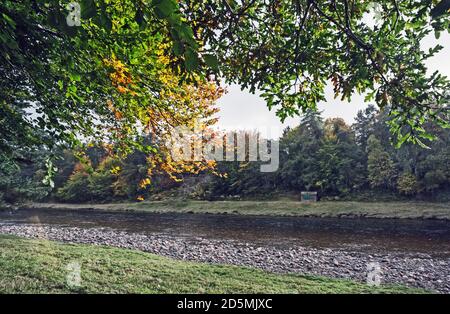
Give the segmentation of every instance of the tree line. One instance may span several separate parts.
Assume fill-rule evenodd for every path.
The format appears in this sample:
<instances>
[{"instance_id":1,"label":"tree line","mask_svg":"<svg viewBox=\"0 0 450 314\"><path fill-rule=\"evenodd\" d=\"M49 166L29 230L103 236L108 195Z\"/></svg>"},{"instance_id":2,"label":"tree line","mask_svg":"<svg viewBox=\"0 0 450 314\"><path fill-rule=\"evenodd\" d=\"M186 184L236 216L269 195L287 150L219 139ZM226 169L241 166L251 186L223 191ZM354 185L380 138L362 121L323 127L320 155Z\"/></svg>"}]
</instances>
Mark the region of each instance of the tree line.
<instances>
[{"instance_id":1,"label":"tree line","mask_svg":"<svg viewBox=\"0 0 450 314\"><path fill-rule=\"evenodd\" d=\"M102 0L79 0L80 16L74 17L69 0L2 0L0 4L0 198L11 203L23 199L55 198L68 201L106 200L145 198L174 185L183 191L207 198L275 193L296 193L300 190L316 190L326 196L346 196L366 190L384 190L396 194L423 195L434 194L447 184L440 147L450 120L449 93L450 81L438 71L429 73L425 62L445 48L439 44L425 50L422 43L430 33L437 39L450 31L448 1L378 1L377 20L366 18L375 12L371 1L354 1L350 7L347 2L324 1L254 0L250 1ZM256 171L253 163L220 163L216 173L228 173L228 178L206 174L217 170L213 163L184 164L173 161L162 144L173 127L192 125L198 122L206 129L214 124L215 102L224 92L219 83L224 81L236 84L253 92L260 91L267 105L281 120L307 112L325 99L325 86L332 84L336 97L349 100L355 93L367 95L365 101L376 103L386 115L376 127L384 130L387 122L392 139L386 132L363 139L358 130L339 120L319 121L313 138L308 138L303 119L299 128L287 131L281 140L285 148L281 153L283 165L278 172L266 176ZM390 142L416 144L423 147L436 137L431 151L416 150L412 145L397 151L387 147ZM143 134L151 134L153 145L147 145L148 139ZM181 176L185 183L174 181Z\"/></svg>"},{"instance_id":2,"label":"tree line","mask_svg":"<svg viewBox=\"0 0 450 314\"><path fill-rule=\"evenodd\" d=\"M219 166L228 173L228 178L215 178L211 186L204 192L214 197L218 195L261 196L265 195L272 197L277 194L287 193L298 197L301 191L317 191L321 197L329 198L370 199L420 198L443 199L449 190L450 184L450 133L448 129L432 130L439 133L438 139L428 143L428 148L412 145L405 145L398 147L392 144L391 135L387 126L388 116L371 105L358 113L353 124L349 125L341 118L323 119L318 112L309 111L302 116L299 126L286 129L280 140L280 167L277 172L266 174L260 172L256 163L224 163Z\"/></svg>"},{"instance_id":3,"label":"tree line","mask_svg":"<svg viewBox=\"0 0 450 314\"><path fill-rule=\"evenodd\" d=\"M443 200L448 199L450 183L450 131L446 129L431 130L439 134L438 139L428 142L428 148L410 144L397 147L393 146L387 122L388 116L371 105L364 110L359 111L353 124L349 125L341 118L323 119L318 111L308 111L302 115L298 126L286 129L279 140L280 166L276 172L266 173L260 171L261 162L237 161L219 161L213 174L210 169L193 173L189 171L178 173L180 180L175 180L164 171L156 171L149 175L149 156L138 149L122 160L112 157L102 146L89 147L85 152L66 150L60 151L60 157L55 164L53 186L49 187L41 183L47 171L45 148L26 159L35 161L23 163L19 168L5 168L9 163L1 163L0 196L7 202L29 199L39 199L69 202L107 202L129 200L160 199L164 197L182 197L211 200L257 198L275 198L280 196L299 197L301 191L317 191L320 197L326 199L384 199L417 198Z\"/></svg>"}]
</instances>

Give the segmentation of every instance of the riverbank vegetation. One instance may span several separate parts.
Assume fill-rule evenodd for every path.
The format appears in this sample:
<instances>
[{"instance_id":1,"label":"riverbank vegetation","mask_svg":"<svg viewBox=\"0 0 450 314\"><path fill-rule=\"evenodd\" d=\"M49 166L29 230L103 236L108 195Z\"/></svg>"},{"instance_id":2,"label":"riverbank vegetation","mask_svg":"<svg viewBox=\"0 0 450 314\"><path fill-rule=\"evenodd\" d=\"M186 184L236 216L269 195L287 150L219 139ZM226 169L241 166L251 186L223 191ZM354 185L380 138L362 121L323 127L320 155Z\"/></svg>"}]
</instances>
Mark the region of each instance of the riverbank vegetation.
<instances>
[{"instance_id":1,"label":"riverbank vegetation","mask_svg":"<svg viewBox=\"0 0 450 314\"><path fill-rule=\"evenodd\" d=\"M216 201L178 200L167 200L165 201L153 201L100 204L75 204L53 203L32 203L24 205L25 209L33 208L40 209L96 210L159 213L199 213L222 214L255 215L311 217L329 217L356 218L360 217L373 218L414 219L443 219L450 220L450 203L408 202L348 202L350 201L308 203L293 201Z\"/></svg>"},{"instance_id":2,"label":"riverbank vegetation","mask_svg":"<svg viewBox=\"0 0 450 314\"><path fill-rule=\"evenodd\" d=\"M206 199L269 197L287 192L297 194L303 190L318 191L323 198L423 198L440 200L448 197L449 176L449 122L448 93L450 81L438 71L429 74L425 63L445 48L437 44L427 49L421 49L429 34L434 34L436 40L449 30L448 3L422 0L395 4L386 0L377 6L367 1L338 5L313 1L293 3L289 1L252 1L245 3L230 1L178 2L174 0L143 1L119 0L82 0L78 8L68 1L18 1L4 0L0 5L0 199L10 204L26 199L55 199L68 202L103 202L130 199L146 199L175 187L189 198ZM211 160L174 162L173 152L164 144L182 127L210 132L217 121L215 101L225 92L221 82L235 83L253 93L259 92L269 108L283 121L288 117L303 115L299 127L287 130L281 139L280 169L275 173L261 174L257 163L228 162L217 165ZM332 87L336 97L350 101L354 94L365 95L365 101L374 105L360 114L352 127L339 118L323 120L315 112L319 103L325 101L325 90ZM182 177L185 183L173 182L173 176ZM214 171L225 175L213 176Z\"/></svg>"},{"instance_id":3,"label":"riverbank vegetation","mask_svg":"<svg viewBox=\"0 0 450 314\"><path fill-rule=\"evenodd\" d=\"M44 240L28 240L10 236L0 236L0 293L7 293L424 293L424 290L395 286L372 287L365 284L351 281L299 275L280 275L243 267L204 264L178 261L138 251L99 246L63 244Z\"/></svg>"},{"instance_id":4,"label":"riverbank vegetation","mask_svg":"<svg viewBox=\"0 0 450 314\"><path fill-rule=\"evenodd\" d=\"M450 130L440 130L438 139L430 143L430 150L411 144L405 144L398 149L391 145L386 115L371 106L359 112L354 125L348 125L340 118L323 120L319 113L309 112L303 116L298 127L286 130L280 140L280 165L278 170L272 173L264 173L260 171L261 162L249 162L225 161L217 163L216 171L223 175L216 175L208 171L200 171L196 174L180 171L177 175L182 181L175 181L164 171L153 170L150 178L146 153L135 151L122 160L112 158L105 149L98 147L89 148L81 161L77 156L77 152L68 150L60 151L60 158L57 162L53 179L54 187L50 188L40 183L45 175L45 151L35 153L32 163L23 163L21 168L4 169L5 174L0 179L0 192L5 200L11 203L26 199L56 202L79 203L100 203L145 200L160 200L174 198L206 200L274 200L286 198L297 201L301 191L318 191L321 200L383 201L448 201L450 197Z\"/></svg>"}]
</instances>

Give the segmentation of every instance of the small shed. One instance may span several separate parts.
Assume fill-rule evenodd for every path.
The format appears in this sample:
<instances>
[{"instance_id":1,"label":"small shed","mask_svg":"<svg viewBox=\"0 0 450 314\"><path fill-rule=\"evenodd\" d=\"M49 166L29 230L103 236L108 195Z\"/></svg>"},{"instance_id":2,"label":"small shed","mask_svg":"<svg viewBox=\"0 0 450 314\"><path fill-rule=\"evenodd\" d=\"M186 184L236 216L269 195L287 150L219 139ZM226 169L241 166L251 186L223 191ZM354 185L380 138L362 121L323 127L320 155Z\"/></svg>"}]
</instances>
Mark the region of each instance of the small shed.
<instances>
[{"instance_id":1,"label":"small shed","mask_svg":"<svg viewBox=\"0 0 450 314\"><path fill-rule=\"evenodd\" d=\"M317 202L318 199L317 192L310 192L305 191L301 192L301 201L304 202Z\"/></svg>"}]
</instances>

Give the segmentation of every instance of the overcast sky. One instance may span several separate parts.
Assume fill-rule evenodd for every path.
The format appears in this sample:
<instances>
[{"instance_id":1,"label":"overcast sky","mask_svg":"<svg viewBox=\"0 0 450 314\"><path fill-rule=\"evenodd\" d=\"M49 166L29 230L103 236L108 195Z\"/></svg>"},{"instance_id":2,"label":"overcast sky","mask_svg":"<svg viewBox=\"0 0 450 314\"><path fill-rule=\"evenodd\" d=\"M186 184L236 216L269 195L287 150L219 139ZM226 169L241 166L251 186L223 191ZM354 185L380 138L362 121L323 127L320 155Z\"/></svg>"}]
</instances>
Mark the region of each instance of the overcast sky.
<instances>
[{"instance_id":1,"label":"overcast sky","mask_svg":"<svg viewBox=\"0 0 450 314\"><path fill-rule=\"evenodd\" d=\"M241 91L239 86L232 85L227 87L228 93L221 98L218 103L220 109L218 127L222 129L233 130L237 129L258 130L265 134L268 128L273 129L270 133L270 137L275 138L279 137L286 126L294 126L298 125L299 117L287 119L283 125L276 116L274 111L269 111L263 99L246 91ZM364 97L360 95L354 95L351 102L344 101L340 101L340 98L334 100L334 95L331 85L326 88L326 95L327 101L319 104L319 109L322 111L325 118L332 117L342 117L349 123L353 122L358 110L365 108L368 104L364 102ZM423 48L427 49L437 43L441 44L444 48L441 52L427 63L428 69L430 73L438 70L442 73L450 77L450 35L446 33L442 33L439 41L435 40L433 34L427 37L423 44Z\"/></svg>"}]
</instances>

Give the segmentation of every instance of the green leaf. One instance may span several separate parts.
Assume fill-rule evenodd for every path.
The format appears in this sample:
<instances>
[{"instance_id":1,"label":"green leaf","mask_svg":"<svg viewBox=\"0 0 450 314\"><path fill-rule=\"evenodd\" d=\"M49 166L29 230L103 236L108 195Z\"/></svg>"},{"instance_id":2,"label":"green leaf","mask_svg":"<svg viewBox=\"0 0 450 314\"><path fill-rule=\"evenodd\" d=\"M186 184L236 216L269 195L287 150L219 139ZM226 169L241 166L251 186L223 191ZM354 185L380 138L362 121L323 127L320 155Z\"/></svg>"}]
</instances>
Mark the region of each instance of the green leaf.
<instances>
[{"instance_id":1,"label":"green leaf","mask_svg":"<svg viewBox=\"0 0 450 314\"><path fill-rule=\"evenodd\" d=\"M206 64L211 68L215 70L217 70L219 66L219 62L216 56L211 54L207 54L203 56Z\"/></svg>"},{"instance_id":2,"label":"green leaf","mask_svg":"<svg viewBox=\"0 0 450 314\"><path fill-rule=\"evenodd\" d=\"M188 25L184 24L175 28L175 29L177 32L179 37L189 42L192 42L194 39L194 35L193 31Z\"/></svg>"},{"instance_id":3,"label":"green leaf","mask_svg":"<svg viewBox=\"0 0 450 314\"><path fill-rule=\"evenodd\" d=\"M440 31L436 30L434 33L436 39L439 39L440 37Z\"/></svg>"},{"instance_id":4,"label":"green leaf","mask_svg":"<svg viewBox=\"0 0 450 314\"><path fill-rule=\"evenodd\" d=\"M431 148L417 138L415 138L416 143L421 147L425 149L431 149Z\"/></svg>"},{"instance_id":5,"label":"green leaf","mask_svg":"<svg viewBox=\"0 0 450 314\"><path fill-rule=\"evenodd\" d=\"M11 27L15 29L16 28L16 24L9 16L4 13L2 13L2 15L4 19Z\"/></svg>"},{"instance_id":6,"label":"green leaf","mask_svg":"<svg viewBox=\"0 0 450 314\"><path fill-rule=\"evenodd\" d=\"M165 18L169 17L172 13L174 13L177 8L177 4L175 1L171 0L153 0L153 4L155 7L155 11L158 17L161 18Z\"/></svg>"},{"instance_id":7,"label":"green leaf","mask_svg":"<svg viewBox=\"0 0 450 314\"><path fill-rule=\"evenodd\" d=\"M178 25L178 26L182 25L182 20L181 15L177 13L174 13L172 14L166 18L170 25Z\"/></svg>"},{"instance_id":8,"label":"green leaf","mask_svg":"<svg viewBox=\"0 0 450 314\"><path fill-rule=\"evenodd\" d=\"M77 82L81 81L81 75L77 74L70 74L70 78L72 82L73 81Z\"/></svg>"},{"instance_id":9,"label":"green leaf","mask_svg":"<svg viewBox=\"0 0 450 314\"><path fill-rule=\"evenodd\" d=\"M422 138L427 139L431 141L435 140L436 138L437 137L433 135L428 133L421 133L420 136Z\"/></svg>"},{"instance_id":10,"label":"green leaf","mask_svg":"<svg viewBox=\"0 0 450 314\"><path fill-rule=\"evenodd\" d=\"M186 69L190 72L195 71L199 66L199 60L198 56L196 52L189 48L186 52L185 57L185 63Z\"/></svg>"},{"instance_id":11,"label":"green leaf","mask_svg":"<svg viewBox=\"0 0 450 314\"><path fill-rule=\"evenodd\" d=\"M96 16L97 12L97 9L94 0L83 0L80 5L81 5L81 15L83 19L88 19L93 17Z\"/></svg>"},{"instance_id":12,"label":"green leaf","mask_svg":"<svg viewBox=\"0 0 450 314\"><path fill-rule=\"evenodd\" d=\"M173 44L173 51L176 56L181 56L183 54L184 50L184 46L181 42L177 41L174 41Z\"/></svg>"}]
</instances>

